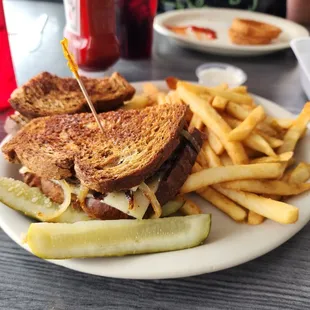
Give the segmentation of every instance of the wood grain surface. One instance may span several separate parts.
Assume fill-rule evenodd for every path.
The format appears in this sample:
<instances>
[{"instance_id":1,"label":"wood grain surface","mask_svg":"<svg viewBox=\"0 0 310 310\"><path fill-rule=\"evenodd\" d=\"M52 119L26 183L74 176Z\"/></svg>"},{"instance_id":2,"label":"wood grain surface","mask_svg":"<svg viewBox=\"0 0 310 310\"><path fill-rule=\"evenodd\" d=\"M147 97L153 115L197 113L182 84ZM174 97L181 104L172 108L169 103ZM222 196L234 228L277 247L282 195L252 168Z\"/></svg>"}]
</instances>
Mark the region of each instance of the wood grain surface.
<instances>
[{"instance_id":1,"label":"wood grain surface","mask_svg":"<svg viewBox=\"0 0 310 310\"><path fill-rule=\"evenodd\" d=\"M99 277L83 274L50 264L31 255L16 244L0 229L0 309L40 310L85 309L310 309L310 225L308 224L302 231L279 248L260 258L237 267L216 273L187 278L170 280L143 281L123 280ZM130 62L121 60L112 69L122 73L131 81L138 81L163 78L170 74L184 79L195 80L195 68L202 63L211 61L231 63L244 69L249 77L247 84L251 92L265 97L276 102L294 113L299 112L306 99L301 89L297 64L293 53L289 50L262 57L250 58L242 58L218 57L182 49L170 43L166 39L156 35L152 60ZM6 18L13 21L18 11L34 18L43 13L47 13L50 17L44 33L41 47L35 52L25 56L13 47L13 53L18 82L22 83L42 70L47 70L62 76L69 75L58 45L64 24L63 8L61 4L25 1L5 1ZM4 138L3 125L5 113L0 114L0 138Z\"/></svg>"}]
</instances>

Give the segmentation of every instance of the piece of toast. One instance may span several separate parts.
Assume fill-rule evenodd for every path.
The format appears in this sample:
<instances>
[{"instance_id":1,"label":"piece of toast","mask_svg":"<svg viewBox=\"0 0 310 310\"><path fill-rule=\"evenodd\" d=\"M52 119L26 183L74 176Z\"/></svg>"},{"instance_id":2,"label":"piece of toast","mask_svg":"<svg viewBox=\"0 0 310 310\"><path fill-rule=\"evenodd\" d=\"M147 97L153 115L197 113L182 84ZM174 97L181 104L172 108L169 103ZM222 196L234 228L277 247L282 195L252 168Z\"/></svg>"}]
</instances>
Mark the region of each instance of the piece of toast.
<instances>
[{"instance_id":1,"label":"piece of toast","mask_svg":"<svg viewBox=\"0 0 310 310\"><path fill-rule=\"evenodd\" d=\"M270 40L274 39L278 37L282 31L281 28L271 24L257 21L248 19L244 19L236 18L233 21L231 28L232 29L240 35L251 37L269 38Z\"/></svg>"},{"instance_id":2,"label":"piece of toast","mask_svg":"<svg viewBox=\"0 0 310 310\"><path fill-rule=\"evenodd\" d=\"M264 45L269 44L271 43L271 39L268 37L261 37L247 36L239 33L232 29L229 29L229 37L232 42L233 43L239 45Z\"/></svg>"},{"instance_id":3,"label":"piece of toast","mask_svg":"<svg viewBox=\"0 0 310 310\"><path fill-rule=\"evenodd\" d=\"M69 115L59 115L35 119L31 121L23 128L7 143L3 146L2 150L7 160L17 163L21 163L38 176L48 179L62 179L75 176L85 185L91 189L102 193L120 190L128 189L138 185L148 177L153 175L167 159L179 144L180 138L180 131L184 125L187 108L184 104L169 105L165 104L151 107L140 110L120 110L100 114L99 117L104 129L104 134L99 130L92 114L88 113Z\"/></svg>"},{"instance_id":4,"label":"piece of toast","mask_svg":"<svg viewBox=\"0 0 310 310\"><path fill-rule=\"evenodd\" d=\"M272 40L278 37L282 31L281 29L275 26L270 24L248 19L235 18L232 23L231 27L229 30L229 37L231 41L235 44L242 45L263 45L270 44Z\"/></svg>"},{"instance_id":5,"label":"piece of toast","mask_svg":"<svg viewBox=\"0 0 310 310\"><path fill-rule=\"evenodd\" d=\"M31 118L61 114L71 114L85 112L89 111L88 105L82 92L77 82L74 78L61 78L46 72L42 72L20 87L13 91L9 100L12 107L26 117ZM111 77L99 79L81 77L94 105L97 112L103 112L113 110L122 105L124 101L129 100L133 97L135 90L119 73L113 73Z\"/></svg>"}]
</instances>

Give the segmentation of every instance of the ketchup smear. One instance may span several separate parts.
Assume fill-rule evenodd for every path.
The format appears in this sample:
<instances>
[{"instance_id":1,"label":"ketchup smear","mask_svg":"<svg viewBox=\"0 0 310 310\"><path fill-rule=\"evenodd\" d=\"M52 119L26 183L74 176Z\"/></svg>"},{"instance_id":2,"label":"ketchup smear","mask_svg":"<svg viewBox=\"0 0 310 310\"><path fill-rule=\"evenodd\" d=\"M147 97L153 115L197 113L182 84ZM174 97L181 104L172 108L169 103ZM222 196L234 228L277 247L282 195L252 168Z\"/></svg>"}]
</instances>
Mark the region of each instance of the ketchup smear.
<instances>
[{"instance_id":1,"label":"ketchup smear","mask_svg":"<svg viewBox=\"0 0 310 310\"><path fill-rule=\"evenodd\" d=\"M198 27L196 26L190 25L188 26L184 26L180 27L174 26L166 26L168 29L175 33L182 35L187 35L189 31L194 33L199 40L203 39L204 37L200 36L203 34L207 36L207 39L212 40L217 39L217 35L215 31L209 28Z\"/></svg>"}]
</instances>

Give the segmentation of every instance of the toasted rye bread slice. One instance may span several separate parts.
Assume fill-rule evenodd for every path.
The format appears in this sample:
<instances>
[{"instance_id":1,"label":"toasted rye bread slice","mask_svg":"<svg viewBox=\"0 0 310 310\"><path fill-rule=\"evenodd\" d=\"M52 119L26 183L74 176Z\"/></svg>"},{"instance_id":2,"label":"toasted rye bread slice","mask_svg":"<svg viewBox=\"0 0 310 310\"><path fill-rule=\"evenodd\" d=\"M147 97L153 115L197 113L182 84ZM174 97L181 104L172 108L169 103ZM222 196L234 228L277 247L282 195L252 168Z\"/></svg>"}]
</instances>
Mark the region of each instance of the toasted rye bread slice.
<instances>
[{"instance_id":1,"label":"toasted rye bread slice","mask_svg":"<svg viewBox=\"0 0 310 310\"><path fill-rule=\"evenodd\" d=\"M68 115L61 115L34 119L16 134L2 149L5 156L10 162L21 163L38 176L48 179L63 179L68 177L75 176L85 185L91 189L102 193L131 188L138 185L148 177L154 174L175 149L178 145L180 140L180 131L184 125L187 107L181 104L154 106L140 110L121 110L99 114L104 130L104 134L100 131L91 113Z\"/></svg>"},{"instance_id":2,"label":"toasted rye bread slice","mask_svg":"<svg viewBox=\"0 0 310 310\"><path fill-rule=\"evenodd\" d=\"M236 18L233 21L231 28L233 30L241 36L252 37L263 38L271 40L277 38L280 34L282 32L281 28L278 27L270 24L257 21L248 19L244 19Z\"/></svg>"},{"instance_id":3,"label":"toasted rye bread slice","mask_svg":"<svg viewBox=\"0 0 310 310\"><path fill-rule=\"evenodd\" d=\"M42 72L12 93L9 101L13 108L28 118L34 118L42 116L47 116L61 114L71 114L85 112L89 111L87 103L83 94L77 82L74 78L61 78L46 72ZM135 89L118 73L113 73L110 78L94 79L81 77L95 107L97 112L103 112L113 110L122 105L124 101L131 99L135 92Z\"/></svg>"},{"instance_id":4,"label":"toasted rye bread slice","mask_svg":"<svg viewBox=\"0 0 310 310\"><path fill-rule=\"evenodd\" d=\"M229 37L232 42L233 43L239 45L262 45L269 44L271 43L271 39L268 37L261 37L247 36L239 33L232 29L229 29Z\"/></svg>"}]
</instances>

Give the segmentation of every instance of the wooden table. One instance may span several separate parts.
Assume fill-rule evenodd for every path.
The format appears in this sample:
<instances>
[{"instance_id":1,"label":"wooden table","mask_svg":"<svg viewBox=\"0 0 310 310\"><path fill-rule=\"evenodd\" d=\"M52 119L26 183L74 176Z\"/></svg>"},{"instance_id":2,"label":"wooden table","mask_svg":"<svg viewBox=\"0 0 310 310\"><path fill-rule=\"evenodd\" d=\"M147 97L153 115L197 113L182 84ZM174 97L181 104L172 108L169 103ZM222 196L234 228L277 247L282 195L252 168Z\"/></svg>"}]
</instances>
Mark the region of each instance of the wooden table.
<instances>
[{"instance_id":1,"label":"wooden table","mask_svg":"<svg viewBox=\"0 0 310 310\"><path fill-rule=\"evenodd\" d=\"M17 245L0 230L0 309L54 309L208 309L310 309L310 225L307 225L302 231L279 248L260 258L237 267L216 273L187 278L171 280L143 281L123 280L97 277L72 271L46 262L31 255ZM207 55L179 48L171 44L163 37L155 36L155 41L152 60L138 61L133 62L121 60L112 68L124 74L129 81L162 79L169 75L174 75L184 79L195 80L194 70L200 63L215 61L231 63L244 69L249 77L247 84L251 92L263 96L276 102L294 113L299 112L306 99L301 89L297 64L293 53L289 50L263 57L249 58L233 58ZM4 3L9 24L21 12L31 20L43 12L50 16L43 35L42 44L38 50L30 54L25 53L12 44L17 77L19 85L44 69L62 76L69 75L59 45L64 25L63 5L38 2L10 1ZM4 113L1 113L0 128L3 124ZM0 137L5 137L1 130Z\"/></svg>"}]
</instances>

